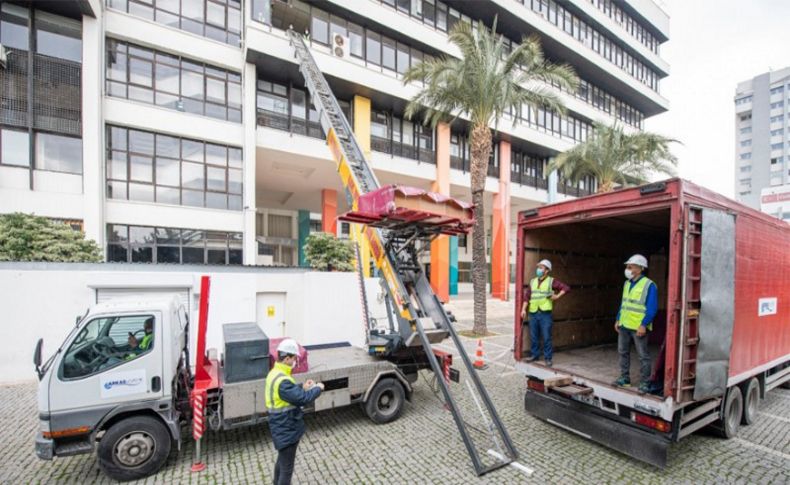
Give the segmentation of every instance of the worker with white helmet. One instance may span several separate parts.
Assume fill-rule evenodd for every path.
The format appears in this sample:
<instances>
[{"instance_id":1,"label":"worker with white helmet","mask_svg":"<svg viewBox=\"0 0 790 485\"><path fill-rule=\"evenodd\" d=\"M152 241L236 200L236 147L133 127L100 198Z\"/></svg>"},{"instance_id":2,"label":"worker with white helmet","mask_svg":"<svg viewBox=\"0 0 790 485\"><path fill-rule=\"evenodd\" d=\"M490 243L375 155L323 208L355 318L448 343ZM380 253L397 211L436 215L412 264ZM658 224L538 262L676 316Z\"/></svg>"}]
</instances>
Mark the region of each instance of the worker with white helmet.
<instances>
[{"instance_id":1,"label":"worker with white helmet","mask_svg":"<svg viewBox=\"0 0 790 485\"><path fill-rule=\"evenodd\" d=\"M296 453L299 442L305 431L302 407L315 401L324 389L323 383L314 383L311 379L298 386L291 374L299 353L299 345L292 339L285 339L277 346L277 360L266 378L264 394L269 426L275 448L279 452L274 471L274 485L286 485L291 483Z\"/></svg>"},{"instance_id":2,"label":"worker with white helmet","mask_svg":"<svg viewBox=\"0 0 790 485\"><path fill-rule=\"evenodd\" d=\"M649 392L649 379L651 372L651 360L648 345L648 331L652 330L652 324L658 309L658 291L655 283L642 274L648 267L647 259L639 254L635 254L625 262L626 267L625 274L627 280L624 285L621 304L614 330L618 332L618 347L620 371L621 375L613 384L625 387L630 386L630 347L633 340L640 362L640 378L639 391L643 393Z\"/></svg>"},{"instance_id":3,"label":"worker with white helmet","mask_svg":"<svg viewBox=\"0 0 790 485\"><path fill-rule=\"evenodd\" d=\"M530 280L529 284L524 287L521 317L523 322L529 316L528 320L531 344L531 356L527 361L532 362L539 360L541 355L540 342L541 336L543 341L543 356L548 367L552 367L553 348L552 344L553 306L554 302L570 291L570 287L549 275L553 267L549 260L543 259L537 264L535 277Z\"/></svg>"}]
</instances>

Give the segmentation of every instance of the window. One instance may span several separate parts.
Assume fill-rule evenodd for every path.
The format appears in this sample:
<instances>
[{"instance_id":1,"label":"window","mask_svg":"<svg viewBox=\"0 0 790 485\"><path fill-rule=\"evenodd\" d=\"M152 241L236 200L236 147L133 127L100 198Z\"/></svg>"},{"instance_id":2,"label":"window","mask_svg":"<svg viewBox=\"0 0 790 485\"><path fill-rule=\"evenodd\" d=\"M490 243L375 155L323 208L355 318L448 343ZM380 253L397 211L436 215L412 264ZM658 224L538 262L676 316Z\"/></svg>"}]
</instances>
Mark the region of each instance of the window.
<instances>
[{"instance_id":1,"label":"window","mask_svg":"<svg viewBox=\"0 0 790 485\"><path fill-rule=\"evenodd\" d=\"M350 47L350 54L355 57L360 58L364 58L364 30L361 26L348 22L348 31Z\"/></svg>"},{"instance_id":2,"label":"window","mask_svg":"<svg viewBox=\"0 0 790 485\"><path fill-rule=\"evenodd\" d=\"M47 133L36 133L36 168L46 170L78 174L82 174L82 139L56 135Z\"/></svg>"},{"instance_id":3,"label":"window","mask_svg":"<svg viewBox=\"0 0 790 485\"><path fill-rule=\"evenodd\" d=\"M752 128L750 127L740 128L740 134L748 134L752 133Z\"/></svg>"},{"instance_id":4,"label":"window","mask_svg":"<svg viewBox=\"0 0 790 485\"><path fill-rule=\"evenodd\" d=\"M311 39L322 44L327 45L329 44L329 14L317 9L312 9L312 20L310 33Z\"/></svg>"},{"instance_id":5,"label":"window","mask_svg":"<svg viewBox=\"0 0 790 485\"><path fill-rule=\"evenodd\" d=\"M127 262L201 264L242 264L242 234L174 228L147 227L120 225L107 225L107 262Z\"/></svg>"},{"instance_id":6,"label":"window","mask_svg":"<svg viewBox=\"0 0 790 485\"><path fill-rule=\"evenodd\" d=\"M778 122L782 122L784 117L783 115L778 115L770 118L770 123Z\"/></svg>"},{"instance_id":7,"label":"window","mask_svg":"<svg viewBox=\"0 0 790 485\"><path fill-rule=\"evenodd\" d=\"M783 133L783 129L778 129L774 130L771 130L770 133L771 136L775 136L782 135Z\"/></svg>"},{"instance_id":8,"label":"window","mask_svg":"<svg viewBox=\"0 0 790 485\"><path fill-rule=\"evenodd\" d=\"M783 92L784 88L784 86L780 86L773 88L769 91L771 95L775 94L779 94Z\"/></svg>"},{"instance_id":9,"label":"window","mask_svg":"<svg viewBox=\"0 0 790 485\"><path fill-rule=\"evenodd\" d=\"M751 153L742 153L744 154L740 154L740 159L743 160L751 159Z\"/></svg>"},{"instance_id":10,"label":"window","mask_svg":"<svg viewBox=\"0 0 790 485\"><path fill-rule=\"evenodd\" d=\"M0 6L0 42L4 47L22 50L26 51L29 50L29 31L28 27L29 21L29 10L23 7L4 2Z\"/></svg>"},{"instance_id":11,"label":"window","mask_svg":"<svg viewBox=\"0 0 790 485\"><path fill-rule=\"evenodd\" d=\"M366 35L366 60L371 63L377 65L381 65L381 36L378 34L367 30Z\"/></svg>"},{"instance_id":12,"label":"window","mask_svg":"<svg viewBox=\"0 0 790 485\"><path fill-rule=\"evenodd\" d=\"M783 108L784 104L783 100L778 102L775 102L770 104L770 109Z\"/></svg>"},{"instance_id":13,"label":"window","mask_svg":"<svg viewBox=\"0 0 790 485\"><path fill-rule=\"evenodd\" d=\"M36 34L36 49L38 53L52 57L69 60L75 62L81 62L82 45L81 40L81 22L65 18L37 10L35 14Z\"/></svg>"},{"instance_id":14,"label":"window","mask_svg":"<svg viewBox=\"0 0 790 485\"><path fill-rule=\"evenodd\" d=\"M187 112L235 122L241 122L241 76L233 72L119 41L107 39L107 62L106 71L107 93L111 96L125 98Z\"/></svg>"},{"instance_id":15,"label":"window","mask_svg":"<svg viewBox=\"0 0 790 485\"><path fill-rule=\"evenodd\" d=\"M79 332L65 353L60 371L60 377L64 379L76 379L86 377L129 362L151 351L154 347L154 315L144 315L130 316L115 316L96 318L87 323Z\"/></svg>"},{"instance_id":16,"label":"window","mask_svg":"<svg viewBox=\"0 0 790 485\"><path fill-rule=\"evenodd\" d=\"M741 167L740 170L741 173L747 173L751 172L751 166L743 166L745 167Z\"/></svg>"},{"instance_id":17,"label":"window","mask_svg":"<svg viewBox=\"0 0 790 485\"><path fill-rule=\"evenodd\" d=\"M784 144L782 143L773 143L775 144L771 144L771 150L782 150L784 146Z\"/></svg>"},{"instance_id":18,"label":"window","mask_svg":"<svg viewBox=\"0 0 790 485\"><path fill-rule=\"evenodd\" d=\"M386 37L382 37L382 66L393 71L397 70L396 69L396 45L395 41Z\"/></svg>"},{"instance_id":19,"label":"window","mask_svg":"<svg viewBox=\"0 0 790 485\"><path fill-rule=\"evenodd\" d=\"M186 31L228 44L239 47L241 31L241 0L106 0L107 6L174 28ZM253 0L253 18L258 21L271 23L271 0Z\"/></svg>"},{"instance_id":20,"label":"window","mask_svg":"<svg viewBox=\"0 0 790 485\"><path fill-rule=\"evenodd\" d=\"M751 113L748 113L740 116L740 121L747 121L752 119L752 117Z\"/></svg>"},{"instance_id":21,"label":"window","mask_svg":"<svg viewBox=\"0 0 790 485\"><path fill-rule=\"evenodd\" d=\"M746 147L751 146L752 142L752 140L744 140L740 142L740 146L742 147Z\"/></svg>"},{"instance_id":22,"label":"window","mask_svg":"<svg viewBox=\"0 0 790 485\"><path fill-rule=\"evenodd\" d=\"M238 148L108 125L107 134L106 165L108 198L233 210L242 210L242 150Z\"/></svg>"},{"instance_id":23,"label":"window","mask_svg":"<svg viewBox=\"0 0 790 485\"><path fill-rule=\"evenodd\" d=\"M11 130L3 128L0 132L0 164L26 167L30 167L30 152L29 133L26 131Z\"/></svg>"},{"instance_id":24,"label":"window","mask_svg":"<svg viewBox=\"0 0 790 485\"><path fill-rule=\"evenodd\" d=\"M749 103L752 101L752 97L753 96L750 95L735 99L735 104L738 105Z\"/></svg>"}]
</instances>

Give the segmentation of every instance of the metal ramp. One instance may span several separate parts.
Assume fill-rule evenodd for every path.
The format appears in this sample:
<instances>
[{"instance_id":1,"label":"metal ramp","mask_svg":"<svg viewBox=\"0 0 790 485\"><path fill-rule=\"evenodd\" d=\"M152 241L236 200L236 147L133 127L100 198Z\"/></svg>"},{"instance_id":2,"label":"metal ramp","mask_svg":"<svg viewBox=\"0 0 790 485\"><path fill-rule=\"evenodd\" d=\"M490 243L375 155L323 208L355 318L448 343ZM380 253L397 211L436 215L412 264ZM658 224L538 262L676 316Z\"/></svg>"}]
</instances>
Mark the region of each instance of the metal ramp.
<instances>
[{"instance_id":1,"label":"metal ramp","mask_svg":"<svg viewBox=\"0 0 790 485\"><path fill-rule=\"evenodd\" d=\"M385 357L408 346L422 346L449 409L457 426L477 474L481 475L517 460L518 454L496 410L443 306L434 293L419 263L417 242L428 243L436 234L421 227L407 224L396 229L366 226L363 232L370 246L371 254L386 283L388 295L397 316L397 326L391 325L388 332L368 333L369 353ZM349 205L356 211L360 196L381 188L354 136L353 132L326 80L318 67L301 34L289 30L287 34L315 108L344 186ZM450 335L466 371L466 386L461 388L460 400L455 398L449 382L443 378L443 371L431 346ZM474 417L479 417L479 425L471 423Z\"/></svg>"}]
</instances>

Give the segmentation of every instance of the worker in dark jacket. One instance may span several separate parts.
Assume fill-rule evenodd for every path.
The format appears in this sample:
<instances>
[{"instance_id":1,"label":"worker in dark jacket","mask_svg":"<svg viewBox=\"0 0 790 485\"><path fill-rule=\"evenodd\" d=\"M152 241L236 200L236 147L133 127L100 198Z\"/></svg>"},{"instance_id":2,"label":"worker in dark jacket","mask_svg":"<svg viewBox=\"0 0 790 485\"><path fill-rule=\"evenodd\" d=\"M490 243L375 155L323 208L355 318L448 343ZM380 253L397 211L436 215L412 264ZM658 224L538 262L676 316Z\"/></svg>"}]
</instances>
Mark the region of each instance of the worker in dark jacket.
<instances>
[{"instance_id":1,"label":"worker in dark jacket","mask_svg":"<svg viewBox=\"0 0 790 485\"><path fill-rule=\"evenodd\" d=\"M277 347L277 361L267 376L265 384L265 401L268 414L269 426L275 448L278 452L278 456L274 471L274 485L287 485L291 483L296 453L299 442L305 431L302 407L315 401L324 389L323 383L315 383L311 380L306 381L303 385L298 385L291 375L292 369L296 363L297 355L299 351L297 343L291 339L285 339Z\"/></svg>"},{"instance_id":2,"label":"worker in dark jacket","mask_svg":"<svg viewBox=\"0 0 790 485\"><path fill-rule=\"evenodd\" d=\"M543 338L543 355L547 366L552 367L553 350L552 341L553 311L553 303L570 291L570 287L548 275L552 269L552 263L545 259L539 262L536 269L536 275L524 289L521 316L523 321L529 314L529 323L531 346L531 357L527 360L531 363L540 359L540 338Z\"/></svg>"}]
</instances>

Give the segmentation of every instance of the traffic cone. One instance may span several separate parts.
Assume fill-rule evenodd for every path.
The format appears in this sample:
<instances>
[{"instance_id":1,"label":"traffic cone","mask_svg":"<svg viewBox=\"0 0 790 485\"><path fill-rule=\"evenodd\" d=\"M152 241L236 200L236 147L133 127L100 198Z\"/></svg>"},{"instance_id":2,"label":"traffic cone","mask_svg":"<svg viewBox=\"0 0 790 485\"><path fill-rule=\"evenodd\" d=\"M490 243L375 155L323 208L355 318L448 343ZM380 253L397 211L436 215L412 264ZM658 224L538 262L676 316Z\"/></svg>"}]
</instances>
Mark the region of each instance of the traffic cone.
<instances>
[{"instance_id":1,"label":"traffic cone","mask_svg":"<svg viewBox=\"0 0 790 485\"><path fill-rule=\"evenodd\" d=\"M482 339L478 339L478 345L476 351L476 355L475 353L476 358L473 364L473 368L480 370L484 370L488 367L485 363L483 359L483 348Z\"/></svg>"}]
</instances>

